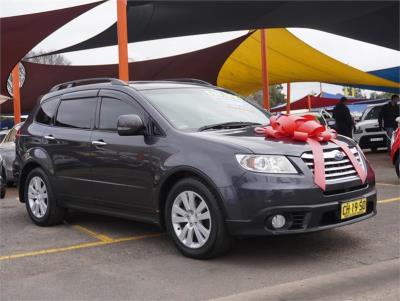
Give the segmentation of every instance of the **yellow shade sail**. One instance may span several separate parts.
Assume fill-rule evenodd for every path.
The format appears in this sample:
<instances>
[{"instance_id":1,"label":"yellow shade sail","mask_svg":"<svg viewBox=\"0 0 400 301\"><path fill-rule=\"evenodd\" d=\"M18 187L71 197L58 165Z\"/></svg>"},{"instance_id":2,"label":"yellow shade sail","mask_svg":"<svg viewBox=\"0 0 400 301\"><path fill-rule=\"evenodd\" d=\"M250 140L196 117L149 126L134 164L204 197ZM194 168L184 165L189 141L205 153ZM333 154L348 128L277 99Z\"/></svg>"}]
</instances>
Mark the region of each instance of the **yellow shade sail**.
<instances>
[{"instance_id":1,"label":"yellow shade sail","mask_svg":"<svg viewBox=\"0 0 400 301\"><path fill-rule=\"evenodd\" d=\"M319 82L348 85L357 85L378 86L396 88L400 87L398 83L375 76L362 71L340 62L322 53L308 45L302 41L285 29L267 29L267 56L269 72L269 85L292 82ZM243 95L248 95L262 89L261 53L260 40L260 31L256 30L238 47L235 50L224 63L218 75L217 84L222 87L233 90Z\"/></svg>"}]
</instances>

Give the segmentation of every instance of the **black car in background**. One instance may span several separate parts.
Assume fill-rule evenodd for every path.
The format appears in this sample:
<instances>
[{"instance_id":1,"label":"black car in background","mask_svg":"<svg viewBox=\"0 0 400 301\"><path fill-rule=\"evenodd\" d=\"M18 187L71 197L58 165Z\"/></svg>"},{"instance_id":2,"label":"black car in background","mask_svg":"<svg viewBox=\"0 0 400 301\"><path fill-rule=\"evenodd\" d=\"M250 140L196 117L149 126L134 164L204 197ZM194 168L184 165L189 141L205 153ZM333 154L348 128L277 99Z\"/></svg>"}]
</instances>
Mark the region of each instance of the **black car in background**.
<instances>
[{"instance_id":1,"label":"black car in background","mask_svg":"<svg viewBox=\"0 0 400 301\"><path fill-rule=\"evenodd\" d=\"M206 258L214 256L228 249L234 236L259 235L274 235L317 231L359 222L376 214L376 194L374 174L363 154L349 138L337 137L347 143L361 166L368 174L366 183L362 183L346 155L339 150L336 144L330 142L322 143L326 170L327 188L324 192L314 183L312 154L309 146L301 142L267 140L253 131L256 126L269 124L269 114L233 93L196 80L139 82L126 83L112 78L61 83L44 96L17 134L14 172L19 181L19 199L26 204L28 214L36 225L47 226L61 222L68 208L73 208L158 224L165 228L175 245L184 255L195 258Z\"/></svg>"}]
</instances>

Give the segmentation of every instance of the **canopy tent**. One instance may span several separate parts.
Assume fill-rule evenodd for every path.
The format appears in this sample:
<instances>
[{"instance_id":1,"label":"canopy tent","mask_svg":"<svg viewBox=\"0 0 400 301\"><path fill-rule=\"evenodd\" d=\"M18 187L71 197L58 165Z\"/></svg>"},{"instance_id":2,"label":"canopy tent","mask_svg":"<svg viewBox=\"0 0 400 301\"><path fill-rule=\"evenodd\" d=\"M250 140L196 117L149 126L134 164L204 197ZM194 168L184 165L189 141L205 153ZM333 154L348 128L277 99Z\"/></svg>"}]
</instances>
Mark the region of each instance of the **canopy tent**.
<instances>
[{"instance_id":1,"label":"canopy tent","mask_svg":"<svg viewBox=\"0 0 400 301\"><path fill-rule=\"evenodd\" d=\"M188 35L249 29L254 28L272 28L297 27L312 28L395 49L399 49L399 20L398 16L399 6L399 1L264 1L194 1L190 0L172 1L129 1L127 6L128 30L128 41L133 42ZM117 44L117 26L114 24L97 35L87 40L51 53L58 53L103 47Z\"/></svg>"},{"instance_id":2,"label":"canopy tent","mask_svg":"<svg viewBox=\"0 0 400 301\"><path fill-rule=\"evenodd\" d=\"M367 72L370 74L383 78L387 79L394 82L399 83L400 81L399 76L400 78L400 66L396 66L398 67L394 67L390 68L371 71ZM350 85L350 86L363 89L374 90L382 91L383 92L396 93L398 94L400 92L399 89L395 89L386 87L380 87L368 85Z\"/></svg>"},{"instance_id":3,"label":"canopy tent","mask_svg":"<svg viewBox=\"0 0 400 301\"><path fill-rule=\"evenodd\" d=\"M1 86L1 95L7 95L6 82L11 71L16 64L32 49L42 40L61 27L78 16L103 2L103 1L94 3L62 9L26 15L0 18L0 62L1 70L0 74Z\"/></svg>"},{"instance_id":4,"label":"canopy tent","mask_svg":"<svg viewBox=\"0 0 400 301\"><path fill-rule=\"evenodd\" d=\"M130 76L131 80L152 80L182 78L196 78L204 80L211 83L216 84L218 73L226 59L234 49L238 47L249 35L246 35L216 46L175 56L159 59L130 63ZM40 95L47 93L52 86L63 82L87 78L102 77L118 77L118 65L77 66L47 65L25 62L23 62L26 72L26 79L24 84L21 89L21 104L22 112L27 113L31 111ZM9 101L0 106L0 110L5 113L12 113L12 103Z\"/></svg>"},{"instance_id":5,"label":"canopy tent","mask_svg":"<svg viewBox=\"0 0 400 301\"><path fill-rule=\"evenodd\" d=\"M291 103L291 110L301 110L308 109L308 97L310 97L311 109L330 108L337 104L342 95L335 95L323 92L317 95L307 95ZM381 104L386 103L389 99L378 99L370 100L359 98L355 98L347 97L348 101L349 107L362 106L366 107L368 105L377 104ZM286 110L286 104L282 104L275 107L271 109L271 112L278 112Z\"/></svg>"},{"instance_id":6,"label":"canopy tent","mask_svg":"<svg viewBox=\"0 0 400 301\"><path fill-rule=\"evenodd\" d=\"M399 91L400 84L362 71L340 62L316 50L302 41L285 29L268 29L268 54L269 84L275 84L293 82L320 82L336 84L375 86L379 90L387 89L395 93ZM248 95L253 92L258 91L262 89L262 81L260 43L260 31L256 30L228 57L219 74L217 84L222 87L230 89L244 95Z\"/></svg>"},{"instance_id":7,"label":"canopy tent","mask_svg":"<svg viewBox=\"0 0 400 301\"><path fill-rule=\"evenodd\" d=\"M259 31L255 31L241 37L215 46L196 51L170 57L152 60L130 63L130 79L135 80L154 80L189 77L201 79L216 85L233 90L243 95L248 95L261 89L261 75L259 41ZM268 29L269 76L271 84L291 82L311 81L322 82L343 82L347 84L359 83L398 89L399 84L361 71L339 62L317 51L297 38L285 29ZM26 82L21 90L22 100L22 111L26 113L31 110L38 96L47 92L52 86L61 82L91 77L117 77L118 65L82 66L55 66L34 64L25 62ZM3 111L10 113L12 107L10 101L0 106Z\"/></svg>"}]
</instances>

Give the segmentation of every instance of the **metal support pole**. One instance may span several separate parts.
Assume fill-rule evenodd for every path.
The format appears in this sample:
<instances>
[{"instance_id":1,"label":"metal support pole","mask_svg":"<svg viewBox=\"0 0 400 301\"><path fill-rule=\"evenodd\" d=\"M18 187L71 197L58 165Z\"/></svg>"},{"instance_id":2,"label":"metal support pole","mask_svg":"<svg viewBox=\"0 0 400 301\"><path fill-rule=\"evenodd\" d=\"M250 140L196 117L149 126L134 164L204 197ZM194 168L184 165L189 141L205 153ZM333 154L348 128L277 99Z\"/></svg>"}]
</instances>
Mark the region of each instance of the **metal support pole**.
<instances>
[{"instance_id":1,"label":"metal support pole","mask_svg":"<svg viewBox=\"0 0 400 301\"><path fill-rule=\"evenodd\" d=\"M308 110L311 111L311 96L309 95L307 96L308 106Z\"/></svg>"},{"instance_id":2,"label":"metal support pole","mask_svg":"<svg viewBox=\"0 0 400 301\"><path fill-rule=\"evenodd\" d=\"M291 96L291 85L289 81L287 84L287 103L286 108L287 114L290 114Z\"/></svg>"},{"instance_id":3,"label":"metal support pole","mask_svg":"<svg viewBox=\"0 0 400 301\"><path fill-rule=\"evenodd\" d=\"M263 29L260 30L261 38L261 62L262 72L263 94L263 104L265 109L270 110L269 91L268 67L267 48L267 30Z\"/></svg>"},{"instance_id":4,"label":"metal support pole","mask_svg":"<svg viewBox=\"0 0 400 301\"><path fill-rule=\"evenodd\" d=\"M16 124L21 122L21 113L20 96L20 92L19 67L19 63L13 68L12 73L12 82L13 100L14 120L14 124Z\"/></svg>"},{"instance_id":5,"label":"metal support pole","mask_svg":"<svg viewBox=\"0 0 400 301\"><path fill-rule=\"evenodd\" d=\"M119 64L119 78L122 80L129 81L129 71L128 56L128 52L127 17L127 0L117 0L117 20L118 42Z\"/></svg>"}]
</instances>

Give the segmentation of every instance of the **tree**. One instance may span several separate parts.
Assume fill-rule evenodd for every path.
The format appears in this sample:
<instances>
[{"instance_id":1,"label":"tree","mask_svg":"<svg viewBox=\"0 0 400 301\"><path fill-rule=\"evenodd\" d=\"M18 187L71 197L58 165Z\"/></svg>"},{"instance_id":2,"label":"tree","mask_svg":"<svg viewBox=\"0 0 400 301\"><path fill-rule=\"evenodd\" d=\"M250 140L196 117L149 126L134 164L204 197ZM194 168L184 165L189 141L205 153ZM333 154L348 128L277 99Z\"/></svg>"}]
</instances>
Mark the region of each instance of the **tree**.
<instances>
[{"instance_id":1,"label":"tree","mask_svg":"<svg viewBox=\"0 0 400 301\"><path fill-rule=\"evenodd\" d=\"M40 55L50 52L48 51L44 52L46 51L38 50L40 51L32 51L28 52L28 53L23 60L24 61L42 64L55 65L69 65L72 63L65 56L61 54L57 54L47 55L42 56Z\"/></svg>"},{"instance_id":2,"label":"tree","mask_svg":"<svg viewBox=\"0 0 400 301\"><path fill-rule=\"evenodd\" d=\"M282 85L278 84L279 85L275 85L269 86L269 94L270 104L271 108L277 105L282 104L285 102L285 94L282 93L283 87ZM263 91L261 90L251 94L248 98L248 99L257 103L258 105L263 106Z\"/></svg>"},{"instance_id":3,"label":"tree","mask_svg":"<svg viewBox=\"0 0 400 301\"><path fill-rule=\"evenodd\" d=\"M342 89L345 96L349 96L357 98L365 98L365 95L362 94L362 90L360 88L348 87L343 87Z\"/></svg>"},{"instance_id":4,"label":"tree","mask_svg":"<svg viewBox=\"0 0 400 301\"><path fill-rule=\"evenodd\" d=\"M369 98L372 99L390 99L393 94L392 93L384 92L380 92L382 93L377 92L373 91L375 92L371 92Z\"/></svg>"}]
</instances>

